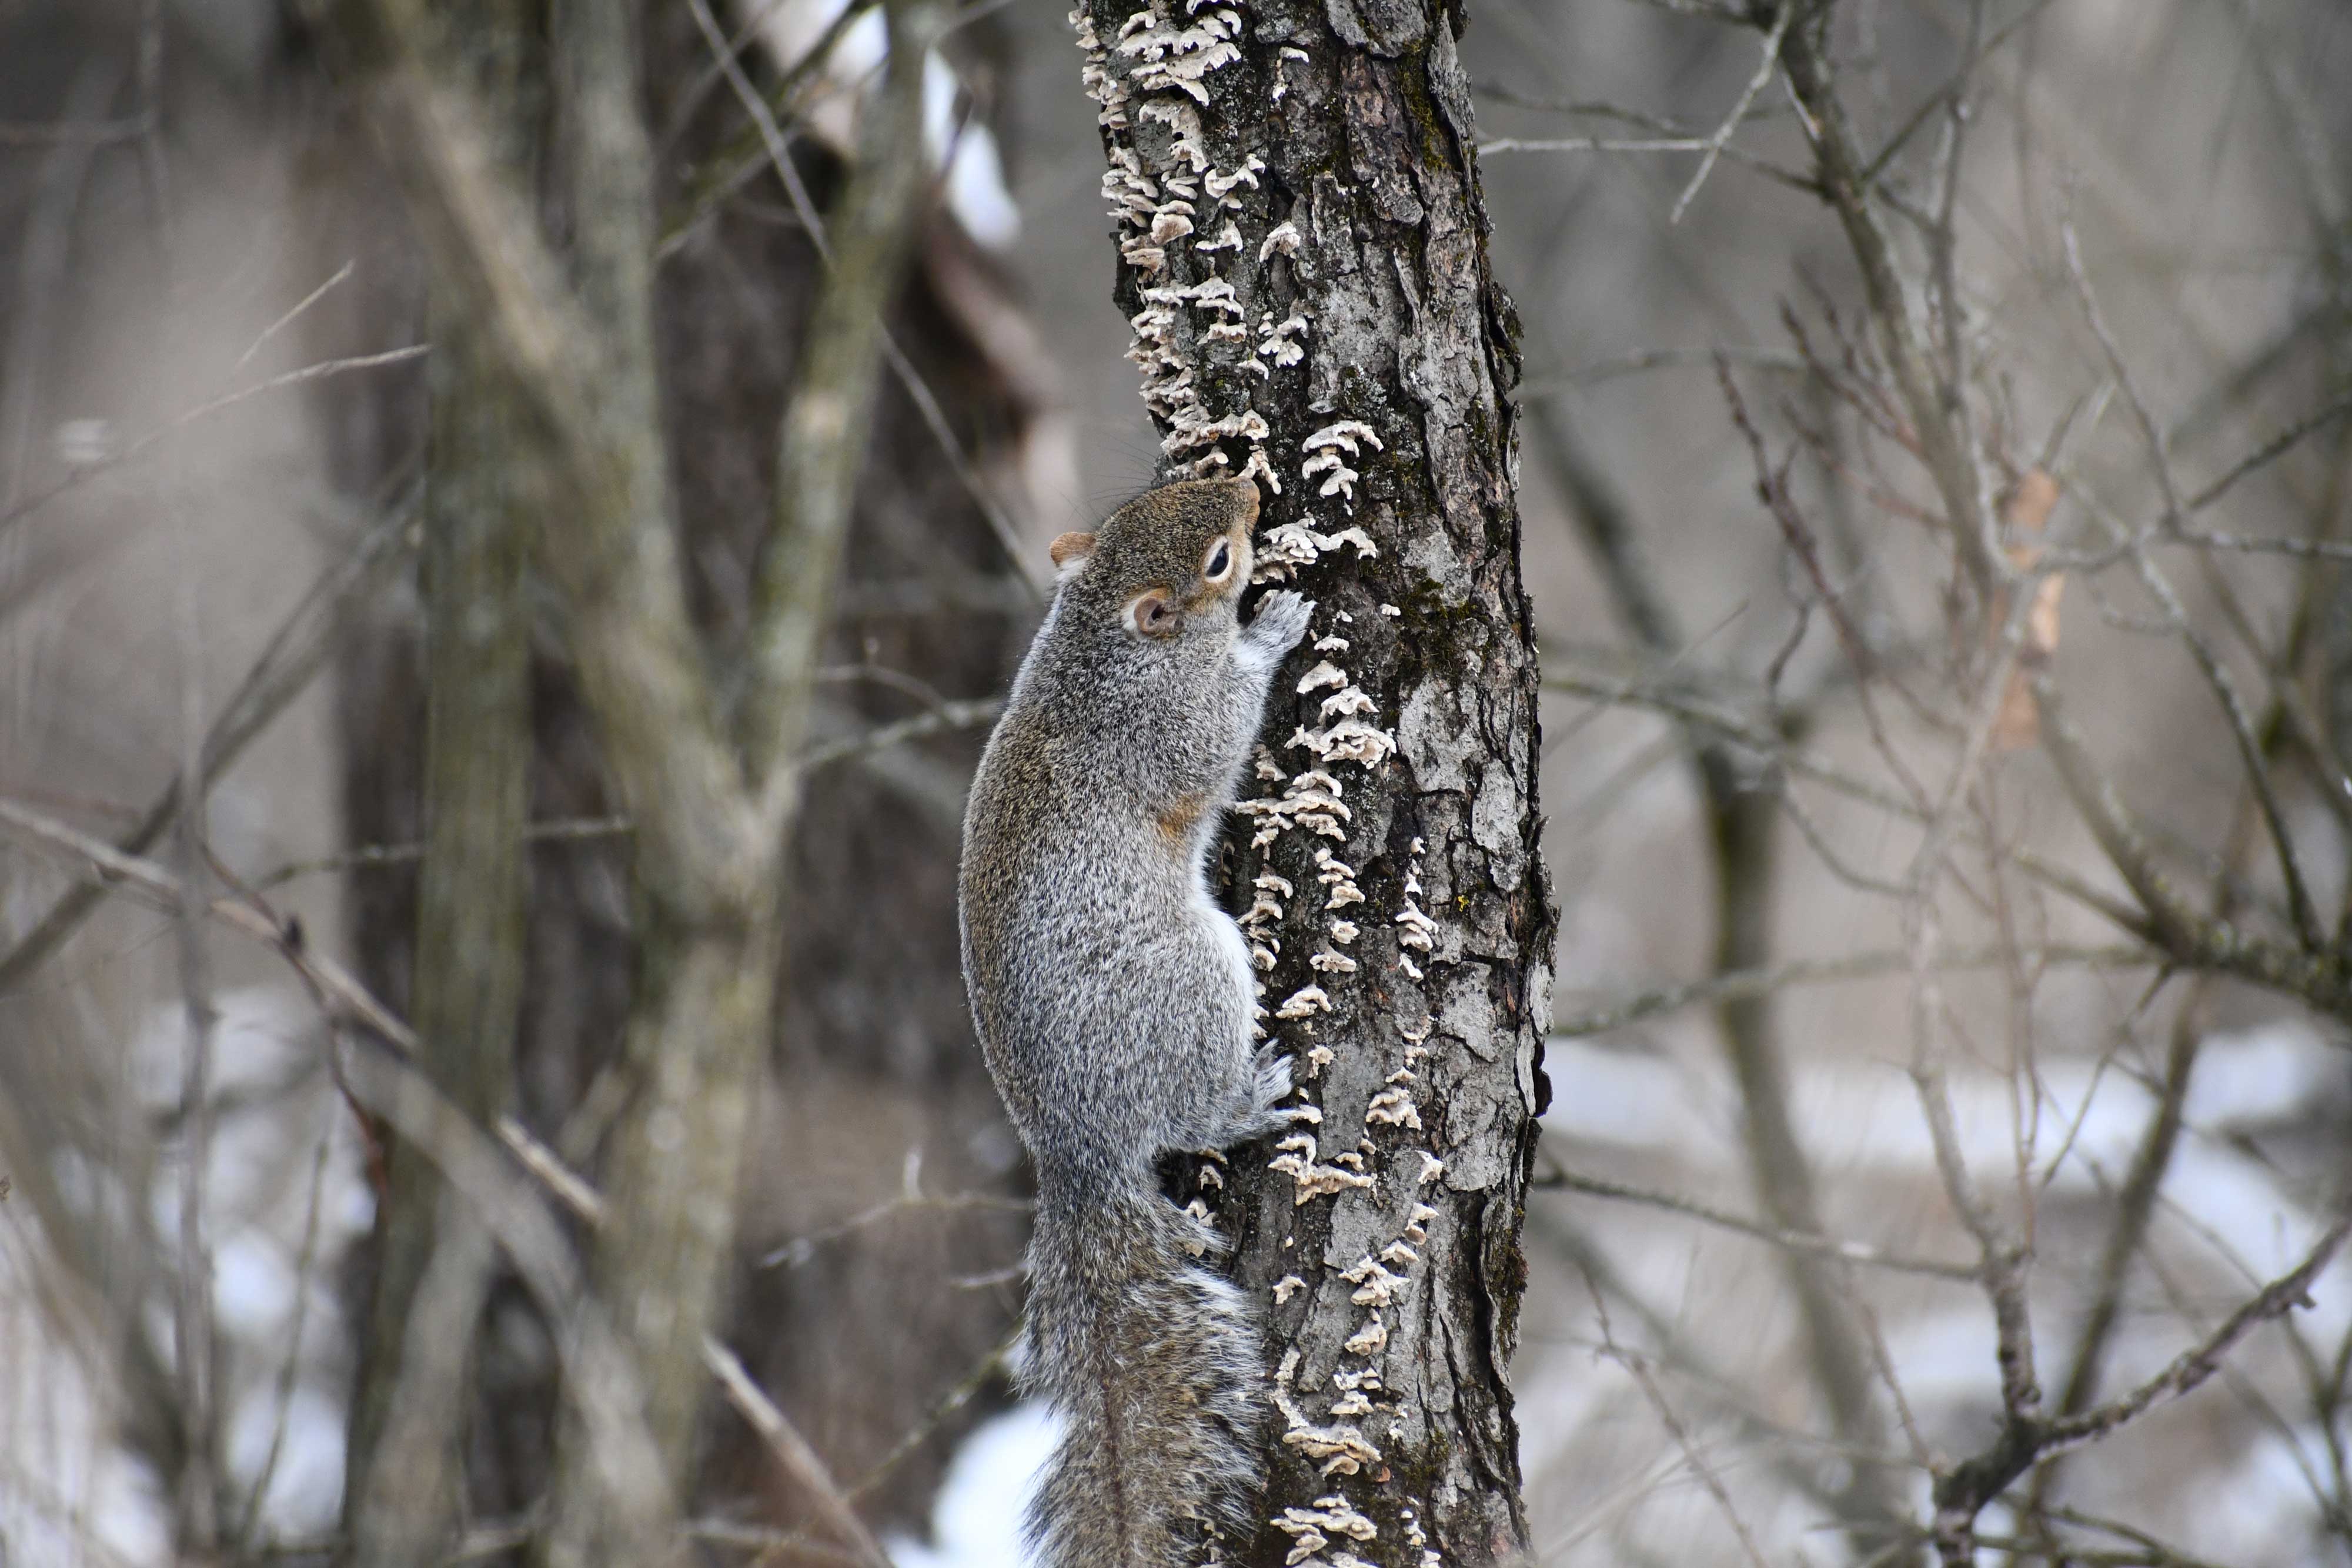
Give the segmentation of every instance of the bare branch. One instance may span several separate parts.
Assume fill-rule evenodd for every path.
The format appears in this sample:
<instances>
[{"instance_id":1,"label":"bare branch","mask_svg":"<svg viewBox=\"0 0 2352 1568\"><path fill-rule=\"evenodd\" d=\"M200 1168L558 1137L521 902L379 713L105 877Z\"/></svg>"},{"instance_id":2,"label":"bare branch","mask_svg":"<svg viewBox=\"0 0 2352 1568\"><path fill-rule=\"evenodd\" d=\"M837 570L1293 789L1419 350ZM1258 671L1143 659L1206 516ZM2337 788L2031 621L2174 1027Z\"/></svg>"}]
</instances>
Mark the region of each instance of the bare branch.
<instances>
[{"instance_id":1,"label":"bare branch","mask_svg":"<svg viewBox=\"0 0 2352 1568\"><path fill-rule=\"evenodd\" d=\"M759 1389L732 1352L714 1343L708 1347L708 1359L722 1387L803 1495L817 1504L826 1522L844 1542L851 1545L858 1561L869 1568L890 1568L890 1560L845 1500L822 1459Z\"/></svg>"},{"instance_id":2,"label":"bare branch","mask_svg":"<svg viewBox=\"0 0 2352 1568\"><path fill-rule=\"evenodd\" d=\"M1966 1283L1975 1283L1981 1272L1975 1264L1917 1258L1887 1251L1869 1244L1800 1231L1746 1218L1675 1194L1649 1190L1565 1169L1559 1169L1533 1182L1536 1186L1553 1186L1675 1212L1780 1247L1832 1257L1842 1261Z\"/></svg>"},{"instance_id":3,"label":"bare branch","mask_svg":"<svg viewBox=\"0 0 2352 1568\"><path fill-rule=\"evenodd\" d=\"M1982 64L2042 14L2052 0L2034 0L1989 37L1969 48L1947 82L1920 103L1862 171L1865 185L1875 185L1891 162L1939 110L1948 112L1962 99Z\"/></svg>"},{"instance_id":4,"label":"bare branch","mask_svg":"<svg viewBox=\"0 0 2352 1568\"><path fill-rule=\"evenodd\" d=\"M52 502L100 476L131 463L178 432L210 416L268 393L345 374L416 361L431 352L431 344L420 344L373 353L321 361L276 375L254 385L218 395L141 434L120 450L94 462L79 465L49 487L0 511L0 536Z\"/></svg>"},{"instance_id":5,"label":"bare branch","mask_svg":"<svg viewBox=\"0 0 2352 1568\"><path fill-rule=\"evenodd\" d=\"M1795 987L1888 977L1907 972L1912 959L1906 950L1891 949L1856 953L1830 959L1795 960L1748 969L1719 971L1706 977L1625 994L1555 1020L1554 1036L1570 1038L1610 1032L1643 1019L1693 1005L1776 994ZM2043 966L2074 966L2096 968L2135 968L2168 965L2171 960L2160 951L2139 946L2090 946L2052 945L2018 950L1990 947L1947 951L1940 959L1945 972L1996 967L2018 958Z\"/></svg>"},{"instance_id":6,"label":"bare branch","mask_svg":"<svg viewBox=\"0 0 2352 1568\"><path fill-rule=\"evenodd\" d=\"M403 1137L425 1149L516 1262L551 1321L569 1327L561 1343L582 1362L574 1370L573 1391L592 1427L591 1447L607 1498L617 1500L639 1528L667 1512L656 1492L663 1469L643 1430L634 1369L601 1322L595 1301L578 1278L568 1246L527 1187L498 1168L488 1140L406 1061L420 1047L415 1033L342 967L308 946L299 928L246 903L222 899L210 903L209 917L269 947L292 967L338 1024L354 1023L398 1053L395 1057L356 1049L340 1057L346 1082L369 1110L393 1123ZM169 872L0 798L0 828L79 860L163 909L180 896L180 883ZM497 1140L578 1217L599 1225L605 1218L604 1202L512 1117L499 1118ZM699 1355L744 1418L771 1443L791 1425L747 1376L730 1351L705 1333ZM788 1470L805 1484L833 1486L820 1465L813 1471L787 1459ZM848 1512L837 1487L817 1500L832 1512Z\"/></svg>"},{"instance_id":7,"label":"bare branch","mask_svg":"<svg viewBox=\"0 0 2352 1568\"><path fill-rule=\"evenodd\" d=\"M1845 109L1811 20L1790 29L1781 52L1794 94L1804 110L1827 199L1837 213L1861 269L1873 322L1926 466L1941 497L1956 547L1981 601L1988 601L2007 572L1999 554L1988 495L1973 453L1960 444L1945 413L1960 390L1941 385L1921 342L1900 277L1893 246L1871 205L1874 186L1859 157Z\"/></svg>"},{"instance_id":8,"label":"bare branch","mask_svg":"<svg viewBox=\"0 0 2352 1568\"><path fill-rule=\"evenodd\" d=\"M887 5L891 57L885 88L866 116L866 141L833 235L832 266L811 321L800 382L785 415L776 485L775 525L760 573L749 647L755 694L745 705L744 738L751 777L768 791L765 814L781 821L792 811L795 790L781 784L780 770L799 749L857 474L866 455L861 432L877 378L883 311L895 291L922 189L921 78L935 24L929 9L899 2Z\"/></svg>"},{"instance_id":9,"label":"bare branch","mask_svg":"<svg viewBox=\"0 0 2352 1568\"><path fill-rule=\"evenodd\" d=\"M410 527L417 495L414 491L388 508L359 536L349 555L321 576L277 628L211 726L204 743L202 778L207 785L222 775L327 664L360 620L353 612L408 561L416 542ZM99 902L100 889L85 885L64 894L0 958L0 995L20 988L41 963L70 936ZM175 777L113 847L134 856L146 851L177 815L181 789Z\"/></svg>"},{"instance_id":10,"label":"bare branch","mask_svg":"<svg viewBox=\"0 0 2352 1568\"><path fill-rule=\"evenodd\" d=\"M2296 1268L2273 1281L2242 1304L2194 1347L2183 1352L2158 1375L2111 1403L2051 1423L2040 1452L2058 1452L2095 1440L2153 1408L2192 1392L2220 1369L2229 1351L2254 1329L2310 1303L2309 1289L2352 1232L2352 1207L2339 1202L2337 1214Z\"/></svg>"},{"instance_id":11,"label":"bare branch","mask_svg":"<svg viewBox=\"0 0 2352 1568\"><path fill-rule=\"evenodd\" d=\"M876 329L883 358L908 394L970 498L982 515L1014 576L1038 602L1044 599L1015 528L972 465L930 388L901 350L887 326L877 323ZM758 95L726 45L707 0L689 0L689 5L723 74L753 122L760 141L817 254L831 273L837 266L833 239L788 152L787 139L769 103ZM821 64L839 33L877 0L851 0L787 78ZM861 293L882 287L869 278L853 278L847 287ZM918 149L911 142L903 152L911 173ZM852 267L866 267L871 257L852 256ZM912 200L911 189L902 198Z\"/></svg>"},{"instance_id":12,"label":"bare branch","mask_svg":"<svg viewBox=\"0 0 2352 1568\"><path fill-rule=\"evenodd\" d=\"M2276 853L2294 925L2307 948L2324 946L2316 908L2303 877L2294 845L2244 703L2224 664L2192 628L2178 595L2142 550L2130 555L2141 580L2159 606L2168 624L2189 650L2221 706ZM2164 435L2141 394L2084 275L2078 239L2071 224L2061 226L2064 254L2082 308L2147 444L2150 464L2164 499L2166 527L2178 528L2186 515L2171 469Z\"/></svg>"},{"instance_id":13,"label":"bare branch","mask_svg":"<svg viewBox=\"0 0 2352 1568\"><path fill-rule=\"evenodd\" d=\"M1778 68L1781 44L1799 8L1800 0L1780 0L1766 35L1759 65L1718 129L1703 144L1706 154L1669 211L1669 225L1678 224L1760 92L1770 82Z\"/></svg>"}]
</instances>

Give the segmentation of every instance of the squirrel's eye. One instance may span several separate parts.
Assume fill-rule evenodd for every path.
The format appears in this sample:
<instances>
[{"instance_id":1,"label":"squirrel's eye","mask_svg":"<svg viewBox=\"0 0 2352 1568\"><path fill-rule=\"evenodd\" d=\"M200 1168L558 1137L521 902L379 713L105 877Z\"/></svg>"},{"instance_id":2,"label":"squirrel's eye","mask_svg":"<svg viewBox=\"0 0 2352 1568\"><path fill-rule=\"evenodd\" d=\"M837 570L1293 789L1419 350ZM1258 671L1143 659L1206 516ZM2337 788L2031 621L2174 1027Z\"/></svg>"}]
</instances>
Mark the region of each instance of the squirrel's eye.
<instances>
[{"instance_id":1,"label":"squirrel's eye","mask_svg":"<svg viewBox=\"0 0 2352 1568\"><path fill-rule=\"evenodd\" d=\"M1229 541L1221 538L1216 542L1207 559L1204 569L1204 578L1212 582L1221 580L1229 573L1232 564L1232 552Z\"/></svg>"}]
</instances>

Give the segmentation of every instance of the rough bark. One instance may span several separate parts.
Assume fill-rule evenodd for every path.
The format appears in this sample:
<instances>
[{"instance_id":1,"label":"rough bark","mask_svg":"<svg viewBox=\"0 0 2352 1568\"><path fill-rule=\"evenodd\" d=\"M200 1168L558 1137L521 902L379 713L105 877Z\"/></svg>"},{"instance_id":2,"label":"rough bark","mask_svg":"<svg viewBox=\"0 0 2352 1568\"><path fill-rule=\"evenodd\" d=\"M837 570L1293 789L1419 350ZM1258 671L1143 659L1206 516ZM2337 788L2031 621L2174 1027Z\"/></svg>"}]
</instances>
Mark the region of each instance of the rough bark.
<instances>
[{"instance_id":1,"label":"rough bark","mask_svg":"<svg viewBox=\"0 0 2352 1568\"><path fill-rule=\"evenodd\" d=\"M1537 847L1537 667L1519 564L1511 387L1518 373L1513 308L1490 275L1467 85L1454 47L1460 14L1420 0L1348 0L1141 12L1096 0L1075 16L1103 121L1121 259L1118 283L1171 472L1242 471L1263 477L1262 577L1288 576L1320 607L1269 716L1253 799L1243 803L1226 868L1261 967L1266 1028L1296 1053L1311 1112L1275 1150L1236 1156L1222 1181L1224 1209L1240 1234L1236 1272L1267 1314L1276 1409L1262 1529L1227 1552L1253 1565L1306 1556L1410 1567L1513 1560L1528 1547L1507 1373L1525 1271L1518 1237L1536 1123L1549 1092L1540 1068L1553 920Z\"/></svg>"}]
</instances>

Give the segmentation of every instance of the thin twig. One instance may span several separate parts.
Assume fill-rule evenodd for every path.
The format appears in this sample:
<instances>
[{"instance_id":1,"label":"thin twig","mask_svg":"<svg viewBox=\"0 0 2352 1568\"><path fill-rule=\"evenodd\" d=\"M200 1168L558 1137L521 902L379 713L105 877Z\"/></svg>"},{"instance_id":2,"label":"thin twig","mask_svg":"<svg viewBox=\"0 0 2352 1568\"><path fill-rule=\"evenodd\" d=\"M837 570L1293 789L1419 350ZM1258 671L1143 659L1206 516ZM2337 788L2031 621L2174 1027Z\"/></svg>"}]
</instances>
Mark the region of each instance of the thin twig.
<instances>
[{"instance_id":1,"label":"thin twig","mask_svg":"<svg viewBox=\"0 0 2352 1568\"><path fill-rule=\"evenodd\" d=\"M423 857L425 846L420 841L383 845L364 845L333 855L288 862L253 879L250 885L257 892L264 894L299 877L363 869L413 864ZM570 842L624 836L634 831L634 824L626 815L554 820L525 826L522 837L528 842Z\"/></svg>"},{"instance_id":2,"label":"thin twig","mask_svg":"<svg viewBox=\"0 0 2352 1568\"><path fill-rule=\"evenodd\" d=\"M1729 1525L1753 1568L1767 1568L1764 1556L1719 1477L1702 1453L1651 1374L1644 1357L1619 1347L1613 1339L1605 1302L1597 1287L1588 1282L1601 1335L1602 1353L1627 1370Z\"/></svg>"},{"instance_id":3,"label":"thin twig","mask_svg":"<svg viewBox=\"0 0 2352 1568\"><path fill-rule=\"evenodd\" d=\"M1693 723L1773 758L1775 766L1822 785L1845 797L1913 822L1926 820L1919 808L1902 795L1864 779L1818 753L1790 745L1773 731L1696 695L1633 682L1601 682L1555 666L1545 677L1545 689L1583 697L1599 704L1637 706L1685 722ZM2045 857L2021 847L2013 852L2014 861L2037 879L2133 935L2146 935L2147 916Z\"/></svg>"},{"instance_id":4,"label":"thin twig","mask_svg":"<svg viewBox=\"0 0 2352 1568\"><path fill-rule=\"evenodd\" d=\"M296 1252L294 1305L273 1398L274 1414L269 1444L248 1496L242 1521L234 1539L249 1552L255 1543L262 1515L282 1454L295 1386L299 1376L303 1336L313 1290L311 1275L316 1262L325 1177L333 1144L332 1122L320 1138L312 1164L301 1235Z\"/></svg>"},{"instance_id":5,"label":"thin twig","mask_svg":"<svg viewBox=\"0 0 2352 1568\"><path fill-rule=\"evenodd\" d=\"M2225 665L2191 626L2179 596L2143 550L2130 556L2138 576L2194 660L2223 711L2275 852L2294 928L2306 947L2316 952L2326 946L2315 905L2303 875L2293 837L2243 700ZM2061 225L2063 249L2079 303L2113 376L2140 430L2164 500L2166 527L2178 528L2186 515L2172 471L2164 434L2141 394L2088 282L2074 226L2070 222Z\"/></svg>"},{"instance_id":6,"label":"thin twig","mask_svg":"<svg viewBox=\"0 0 2352 1568\"><path fill-rule=\"evenodd\" d=\"M1580 365L1554 373L1531 376L1515 390L1515 400L1523 404L1553 399L1568 390L1599 384L1628 375L1663 369L1712 369L1722 360L1784 374L1805 374L1811 369L1804 360L1783 350L1737 346L1644 349Z\"/></svg>"},{"instance_id":7,"label":"thin twig","mask_svg":"<svg viewBox=\"0 0 2352 1568\"><path fill-rule=\"evenodd\" d=\"M1003 713L1003 698L944 701L930 711L881 725L861 734L808 747L803 750L794 765L803 773L932 736L991 725Z\"/></svg>"},{"instance_id":8,"label":"thin twig","mask_svg":"<svg viewBox=\"0 0 2352 1568\"><path fill-rule=\"evenodd\" d=\"M2212 505L2243 478L2272 463L2305 438L2352 413L2352 391L2346 392L2294 423L2246 455L2209 486L2187 500L2185 510L2191 515ZM2177 531L2176 537L2192 537Z\"/></svg>"},{"instance_id":9,"label":"thin twig","mask_svg":"<svg viewBox=\"0 0 2352 1568\"><path fill-rule=\"evenodd\" d=\"M1869 1244L1794 1230L1729 1213L1678 1195L1643 1188L1562 1168L1538 1176L1532 1186L1557 1187L1666 1210L1781 1247L1826 1255L1848 1262L1969 1284L1979 1279L1979 1269L1972 1263L1924 1259L1888 1251Z\"/></svg>"},{"instance_id":10,"label":"thin twig","mask_svg":"<svg viewBox=\"0 0 2352 1568\"><path fill-rule=\"evenodd\" d=\"M333 1011L357 1024L407 1059L419 1046L414 1031L345 969L307 945L299 928L244 902L216 898L206 908L207 916L275 950ZM706 1333L701 1357L740 1412L872 1568L888 1568L888 1563L813 1451L725 1346ZM181 895L181 881L155 863L121 851L1 798L0 827L86 862L104 880L129 887L159 907L170 908ZM575 1214L593 1225L604 1217L603 1199L510 1115L497 1123L497 1139ZM418 1122L425 1102L411 1103L394 1093L371 1092L372 1108L398 1119L402 1134L445 1159L466 1118L411 1073L409 1082L430 1097L432 1129ZM549 1267L544 1248L519 1232L511 1212L503 1224L495 1212L488 1217L493 1230L532 1276L534 1260ZM465 1174L444 1166L454 1185L479 1204L488 1176L478 1168ZM647 1474L626 1492L640 1499L659 1467L647 1462ZM547 1299L579 1300L580 1292L568 1285ZM613 1370L600 1362L599 1377L610 1378Z\"/></svg>"},{"instance_id":11,"label":"thin twig","mask_svg":"<svg viewBox=\"0 0 2352 1568\"><path fill-rule=\"evenodd\" d=\"M224 393L185 411L134 439L121 450L96 462L80 465L47 489L0 512L0 533L4 533L53 501L99 476L128 463L190 424L267 393L340 375L415 361L430 352L430 344L418 345L323 361L277 375L252 386Z\"/></svg>"},{"instance_id":12,"label":"thin twig","mask_svg":"<svg viewBox=\"0 0 2352 1568\"><path fill-rule=\"evenodd\" d=\"M2352 1206L2339 1205L2339 1212L2296 1268L2269 1283L2237 1309L2198 1344L2182 1353L2160 1373L2114 1402L2050 1423L2040 1453L2056 1453L2096 1440L2150 1410L2192 1392L2220 1369L2228 1352L2252 1331L2300 1307L2312 1306L2308 1290L2352 1232Z\"/></svg>"},{"instance_id":13,"label":"thin twig","mask_svg":"<svg viewBox=\"0 0 2352 1568\"><path fill-rule=\"evenodd\" d=\"M1769 83L1777 68L1782 43L1799 7L1799 0L1780 0L1766 37L1759 65L1734 106L1715 133L1703 143L1705 156L1670 210L1669 224L1677 225L1761 90Z\"/></svg>"},{"instance_id":14,"label":"thin twig","mask_svg":"<svg viewBox=\"0 0 2352 1568\"><path fill-rule=\"evenodd\" d=\"M1708 151L1713 146L1709 139L1698 137L1673 137L1637 139L1572 137L1531 139L1498 138L1480 142L1477 150L1482 156L1512 152L1697 152Z\"/></svg>"},{"instance_id":15,"label":"thin twig","mask_svg":"<svg viewBox=\"0 0 2352 1568\"><path fill-rule=\"evenodd\" d=\"M933 1197L913 1190L877 1203L841 1221L782 1243L758 1258L754 1266L764 1270L782 1265L798 1267L807 1262L821 1245L846 1237L898 1214L912 1212L972 1212L1030 1213L1034 1207L1029 1201L996 1194L971 1192Z\"/></svg>"},{"instance_id":16,"label":"thin twig","mask_svg":"<svg viewBox=\"0 0 2352 1568\"><path fill-rule=\"evenodd\" d=\"M1551 1031L1555 1037L1572 1038L1610 1032L1643 1019L1689 1006L1776 994L1795 987L1880 977L1906 972L1911 959L1905 950L1886 949L1823 959L1799 959L1762 967L1721 972L1698 979L1630 993L1557 1019ZM2056 944L2025 949L2025 956L2038 963L2095 968L2133 968L2160 966L2170 961L2161 951L2140 946L2093 946ZM1997 946L1959 950L1943 955L1942 967L1948 972L2000 967L2011 956Z\"/></svg>"},{"instance_id":17,"label":"thin twig","mask_svg":"<svg viewBox=\"0 0 2352 1568\"><path fill-rule=\"evenodd\" d=\"M330 663L334 653L360 623L354 609L408 559L417 543L410 525L417 496L412 488L359 537L347 557L322 574L274 632L212 724L205 741L203 779L208 782L221 776ZM99 890L84 885L61 895L0 958L0 995L16 988L77 929L99 901ZM116 840L113 848L133 856L148 849L177 814L180 789L176 777L150 804L135 827Z\"/></svg>"},{"instance_id":18,"label":"thin twig","mask_svg":"<svg viewBox=\"0 0 2352 1568\"><path fill-rule=\"evenodd\" d=\"M282 331L299 319L327 295L352 276L356 267L355 261L347 260L337 271L298 303L268 326L254 340L230 369L229 373L232 377L241 371L271 341Z\"/></svg>"},{"instance_id":19,"label":"thin twig","mask_svg":"<svg viewBox=\"0 0 2352 1568\"><path fill-rule=\"evenodd\" d=\"M1937 110L1956 103L1964 96L1978 68L2010 39L2040 16L2052 0L2032 0L2031 4L1979 44L1969 49L1948 80L1921 102L1862 172L1864 182L1874 186L1889 163Z\"/></svg>"},{"instance_id":20,"label":"thin twig","mask_svg":"<svg viewBox=\"0 0 2352 1568\"><path fill-rule=\"evenodd\" d=\"M732 1352L712 1341L706 1341L706 1359L731 1400L800 1489L817 1507L828 1524L867 1568L892 1568L888 1557L856 1513L821 1458L754 1383Z\"/></svg>"},{"instance_id":21,"label":"thin twig","mask_svg":"<svg viewBox=\"0 0 2352 1568\"><path fill-rule=\"evenodd\" d=\"M1004 1375L1022 1332L1017 1326L971 1368L946 1396L845 1492L853 1502L882 1483L898 1466L993 1379Z\"/></svg>"},{"instance_id":22,"label":"thin twig","mask_svg":"<svg viewBox=\"0 0 2352 1568\"><path fill-rule=\"evenodd\" d=\"M2352 561L2352 543L2288 538L2252 537L2213 531L2179 530L2164 539L2155 540L2154 544L2177 544L2206 549L2263 554L2277 554L2303 559ZM2128 542L2122 549L2133 548Z\"/></svg>"}]
</instances>

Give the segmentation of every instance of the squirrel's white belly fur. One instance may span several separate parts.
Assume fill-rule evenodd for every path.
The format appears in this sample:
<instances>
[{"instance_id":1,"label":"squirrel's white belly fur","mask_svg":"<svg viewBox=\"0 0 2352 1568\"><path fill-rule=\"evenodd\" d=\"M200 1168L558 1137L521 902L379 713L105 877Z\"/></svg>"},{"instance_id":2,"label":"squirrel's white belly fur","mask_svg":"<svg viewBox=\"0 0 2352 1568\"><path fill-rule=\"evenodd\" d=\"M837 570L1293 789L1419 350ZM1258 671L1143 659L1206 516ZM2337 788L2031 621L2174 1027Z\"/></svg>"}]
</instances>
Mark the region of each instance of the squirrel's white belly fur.
<instances>
[{"instance_id":1,"label":"squirrel's white belly fur","mask_svg":"<svg viewBox=\"0 0 2352 1568\"><path fill-rule=\"evenodd\" d=\"M1244 1019L1254 1016L1256 1001L1255 972L1246 939L1233 917L1215 904L1203 881L1197 883L1192 894L1197 915L1215 936L1230 962Z\"/></svg>"}]
</instances>

